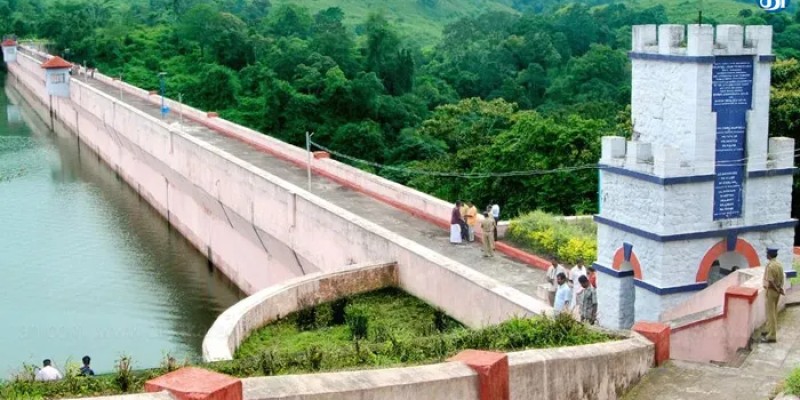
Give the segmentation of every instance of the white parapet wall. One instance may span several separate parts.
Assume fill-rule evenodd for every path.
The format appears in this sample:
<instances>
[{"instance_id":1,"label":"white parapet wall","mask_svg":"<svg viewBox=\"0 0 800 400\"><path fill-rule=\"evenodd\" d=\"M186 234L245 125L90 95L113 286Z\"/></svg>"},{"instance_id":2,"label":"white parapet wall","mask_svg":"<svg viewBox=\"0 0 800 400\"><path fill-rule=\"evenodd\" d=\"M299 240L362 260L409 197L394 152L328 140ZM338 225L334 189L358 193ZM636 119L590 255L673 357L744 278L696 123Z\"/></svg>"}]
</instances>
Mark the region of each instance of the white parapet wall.
<instances>
[{"instance_id":1,"label":"white parapet wall","mask_svg":"<svg viewBox=\"0 0 800 400\"><path fill-rule=\"evenodd\" d=\"M515 400L606 400L617 399L646 373L654 362L654 344L635 334L631 338L615 342L560 348L533 350L508 353L510 399ZM459 361L418 367L283 376L243 379L245 400L345 400L349 399L372 400L478 400L478 378L475 372Z\"/></svg>"},{"instance_id":2,"label":"white parapet wall","mask_svg":"<svg viewBox=\"0 0 800 400\"><path fill-rule=\"evenodd\" d=\"M70 99L52 99L53 115L91 148L198 248L210 257L214 264L245 292L251 294L258 290L307 273L335 271L343 265L389 260L397 263L399 279L407 292L446 311L452 317L473 328L499 322L514 316L541 314L551 309L548 305L444 256L360 217L224 151L171 127L116 98L107 95L78 80L73 80ZM48 105L50 101L44 90L44 76L37 60L21 51L17 63L8 65L11 73L41 104ZM139 89L124 88L134 93L143 92ZM43 112L39 112L49 120L46 107ZM111 80L96 73L95 78ZM285 151L293 151L284 143Z\"/></svg>"}]
</instances>

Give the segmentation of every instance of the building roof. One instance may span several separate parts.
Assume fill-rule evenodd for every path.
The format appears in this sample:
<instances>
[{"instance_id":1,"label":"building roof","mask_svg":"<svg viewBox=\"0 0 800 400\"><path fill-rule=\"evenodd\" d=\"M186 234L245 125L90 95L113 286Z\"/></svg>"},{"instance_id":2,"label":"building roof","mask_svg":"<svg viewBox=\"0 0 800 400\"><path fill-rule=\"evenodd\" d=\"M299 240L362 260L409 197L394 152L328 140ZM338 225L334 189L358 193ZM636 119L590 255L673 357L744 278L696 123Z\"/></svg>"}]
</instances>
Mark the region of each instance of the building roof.
<instances>
[{"instance_id":1,"label":"building roof","mask_svg":"<svg viewBox=\"0 0 800 400\"><path fill-rule=\"evenodd\" d=\"M46 62L41 65L41 68L46 69L56 69L71 68L73 64L71 64L59 56L55 56Z\"/></svg>"},{"instance_id":2,"label":"building roof","mask_svg":"<svg viewBox=\"0 0 800 400\"><path fill-rule=\"evenodd\" d=\"M14 40L9 38L10 39L6 39L0 43L0 46L7 47L16 46L17 44L18 43Z\"/></svg>"}]
</instances>

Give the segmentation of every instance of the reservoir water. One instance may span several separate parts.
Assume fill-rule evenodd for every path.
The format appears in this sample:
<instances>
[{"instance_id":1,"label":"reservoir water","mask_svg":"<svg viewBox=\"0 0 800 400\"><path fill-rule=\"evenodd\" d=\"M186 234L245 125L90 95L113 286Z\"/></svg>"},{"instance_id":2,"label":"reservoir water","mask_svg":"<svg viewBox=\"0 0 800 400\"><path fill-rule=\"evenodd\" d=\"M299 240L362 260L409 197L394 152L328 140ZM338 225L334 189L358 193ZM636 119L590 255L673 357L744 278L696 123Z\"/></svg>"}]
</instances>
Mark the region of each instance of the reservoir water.
<instances>
[{"instance_id":1,"label":"reservoir water","mask_svg":"<svg viewBox=\"0 0 800 400\"><path fill-rule=\"evenodd\" d=\"M62 372L67 361L78 363L83 355L90 355L96 372L111 372L116 359L124 354L132 357L135 368L157 367L168 353L178 359L199 360L203 335L219 314L242 297L239 290L208 264L203 255L197 251L93 153L56 124L55 131L33 111L32 106L23 99L10 78L0 96L0 322L0 380L27 363L40 366L43 359L50 358Z\"/></svg>"}]
</instances>

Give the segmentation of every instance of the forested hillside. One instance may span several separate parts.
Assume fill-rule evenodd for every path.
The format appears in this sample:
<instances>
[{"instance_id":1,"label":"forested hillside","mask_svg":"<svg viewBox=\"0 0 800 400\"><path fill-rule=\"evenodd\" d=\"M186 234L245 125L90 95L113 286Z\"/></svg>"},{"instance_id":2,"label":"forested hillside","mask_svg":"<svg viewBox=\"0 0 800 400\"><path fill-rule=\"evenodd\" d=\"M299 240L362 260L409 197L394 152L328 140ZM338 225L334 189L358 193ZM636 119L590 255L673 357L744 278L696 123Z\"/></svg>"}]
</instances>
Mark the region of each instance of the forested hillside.
<instances>
[{"instance_id":1,"label":"forested hillside","mask_svg":"<svg viewBox=\"0 0 800 400\"><path fill-rule=\"evenodd\" d=\"M312 11L285 0L157 0L126 2L91 0L1 0L0 26L6 33L51 39L53 51L147 89L157 89L159 71L167 72L166 95L176 98L180 92L189 103L295 144L304 145L304 132L314 131L316 143L369 163L350 162L448 200L465 199L481 204L497 200L509 214L536 209L569 214L596 211L597 171L591 167L599 159L599 138L604 135L629 135L630 65L627 56L631 24L657 23L688 17L692 2L671 1L669 7L639 0L631 5L594 3L569 4L548 0L477 1L473 0L340 1L354 16L326 0L316 0ZM725 2L725 8L713 7L722 0L706 0L705 23L771 24L775 31L774 50L782 61L776 65L771 132L800 138L798 107L800 103L800 72L794 59L800 58L800 12L763 13L749 3ZM459 9L463 17L445 25L435 40L419 40L433 34L430 27L450 19L438 10Z\"/></svg>"}]
</instances>

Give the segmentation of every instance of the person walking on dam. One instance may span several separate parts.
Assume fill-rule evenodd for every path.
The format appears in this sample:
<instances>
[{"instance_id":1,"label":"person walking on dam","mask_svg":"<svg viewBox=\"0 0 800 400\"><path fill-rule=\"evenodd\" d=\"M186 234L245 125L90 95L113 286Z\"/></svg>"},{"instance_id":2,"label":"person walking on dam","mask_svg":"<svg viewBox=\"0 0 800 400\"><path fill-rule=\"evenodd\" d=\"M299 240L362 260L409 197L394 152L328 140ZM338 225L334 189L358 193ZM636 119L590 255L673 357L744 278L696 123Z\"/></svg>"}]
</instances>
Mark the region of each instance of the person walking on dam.
<instances>
[{"instance_id":1,"label":"person walking on dam","mask_svg":"<svg viewBox=\"0 0 800 400\"><path fill-rule=\"evenodd\" d=\"M499 224L500 220L500 206L494 201L490 201L491 205L489 207L489 211L491 215L495 222L495 227L493 230L493 240L496 241L498 240L497 235L497 224Z\"/></svg>"},{"instance_id":2,"label":"person walking on dam","mask_svg":"<svg viewBox=\"0 0 800 400\"><path fill-rule=\"evenodd\" d=\"M468 241L473 242L475 237L474 232L475 234L475 230L477 223L477 209L473 203L467 201L467 208L466 213L465 220L468 230Z\"/></svg>"},{"instance_id":3,"label":"person walking on dam","mask_svg":"<svg viewBox=\"0 0 800 400\"><path fill-rule=\"evenodd\" d=\"M455 203L455 205L451 212L450 243L454 244L458 244L462 243L462 237L461 226L462 222L460 211L461 205L460 201Z\"/></svg>"},{"instance_id":4,"label":"person walking on dam","mask_svg":"<svg viewBox=\"0 0 800 400\"><path fill-rule=\"evenodd\" d=\"M494 257L494 239L492 234L495 227L496 227L495 220L490 217L488 211L483 213L484 218L481 223L481 227L483 236L483 245L484 257Z\"/></svg>"},{"instance_id":5,"label":"person walking on dam","mask_svg":"<svg viewBox=\"0 0 800 400\"><path fill-rule=\"evenodd\" d=\"M784 294L784 279L785 275L782 264L777 260L778 250L773 248L767 248L767 255L768 262L765 268L763 285L766 291L766 330L762 332L762 337L761 341L764 343L774 343L777 339L777 324L778 304L780 296Z\"/></svg>"}]
</instances>

